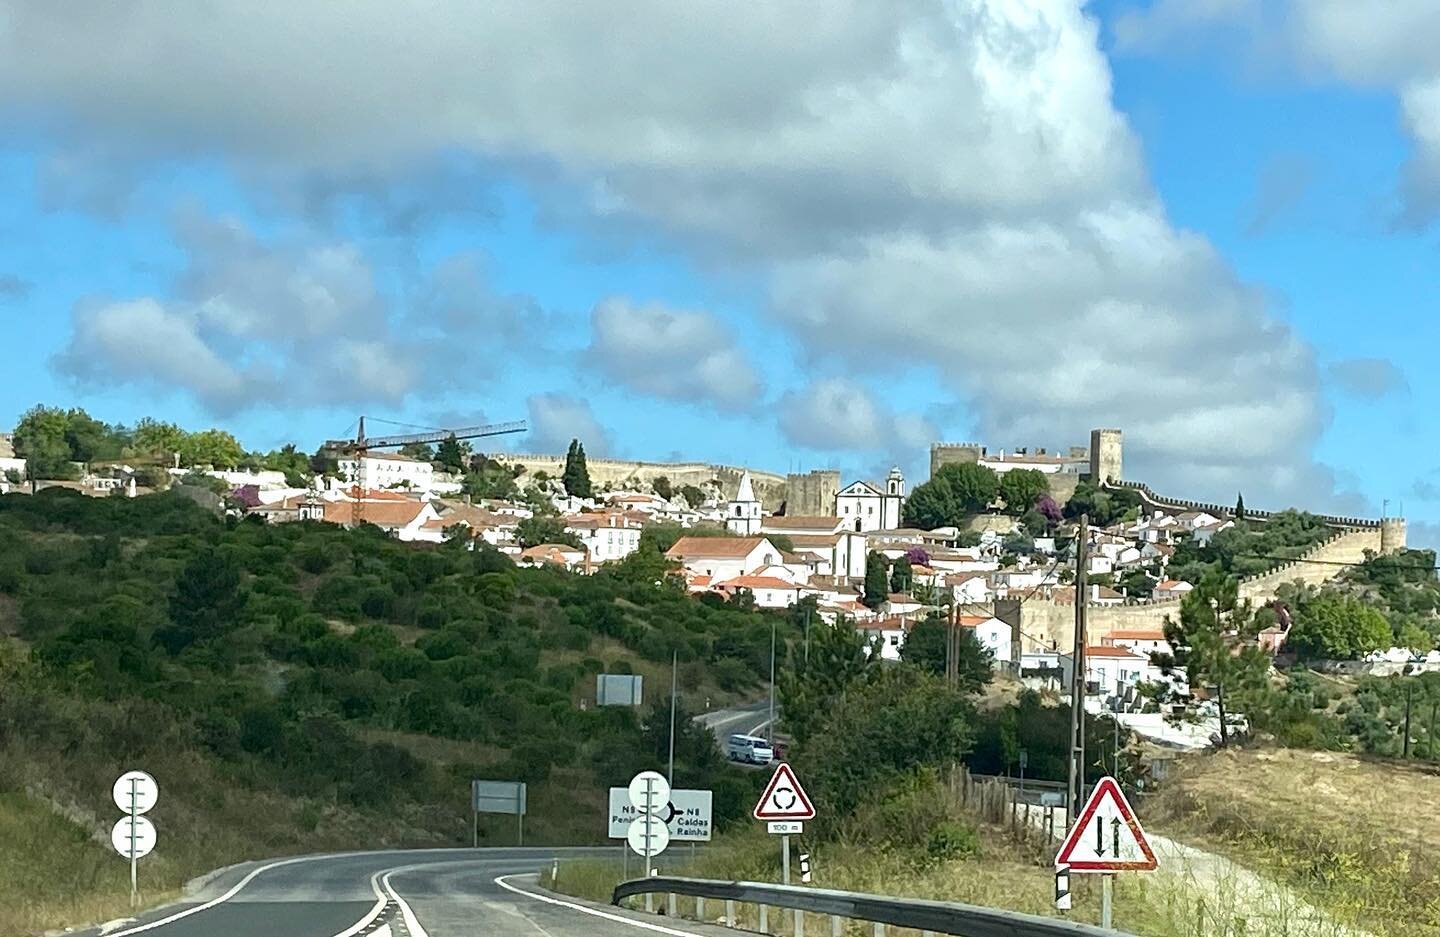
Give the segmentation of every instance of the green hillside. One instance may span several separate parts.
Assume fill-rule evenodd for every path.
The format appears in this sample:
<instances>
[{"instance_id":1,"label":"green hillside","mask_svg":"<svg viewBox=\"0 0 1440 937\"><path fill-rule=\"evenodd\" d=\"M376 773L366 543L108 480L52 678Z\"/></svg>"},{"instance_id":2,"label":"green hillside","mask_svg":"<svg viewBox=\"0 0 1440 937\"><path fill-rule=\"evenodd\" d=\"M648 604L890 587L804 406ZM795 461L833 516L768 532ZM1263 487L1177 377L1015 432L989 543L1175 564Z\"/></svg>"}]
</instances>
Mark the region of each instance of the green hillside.
<instances>
[{"instance_id":1,"label":"green hillside","mask_svg":"<svg viewBox=\"0 0 1440 937\"><path fill-rule=\"evenodd\" d=\"M586 577L551 569L519 569L498 552L399 544L376 530L219 519L179 492L97 500L51 490L0 498L0 828L51 842L34 867L54 902L21 912L15 878L0 875L0 931L68 922L93 894L113 889L124 864L104 843L115 814L108 785L121 770L139 766L158 777L163 797L154 814L162 845L147 863L154 887L171 889L189 875L234 859L318 849L466 843L469 839L468 786L472 778L523 779L531 785L527 840L581 842L603 838L604 789L663 761L668 744L669 704L639 710L593 707L594 673L631 671L647 675L647 700L666 695L672 651L678 656L682 707L676 782L713 788L718 821L741 815L755 794L753 774L728 770L706 733L690 728L688 711L758 694L768 667L772 622L784 641L793 636L789 619L690 598L663 576L664 562L652 544L604 573ZM512 843L513 821L490 816L480 830L486 842Z\"/></svg>"}]
</instances>

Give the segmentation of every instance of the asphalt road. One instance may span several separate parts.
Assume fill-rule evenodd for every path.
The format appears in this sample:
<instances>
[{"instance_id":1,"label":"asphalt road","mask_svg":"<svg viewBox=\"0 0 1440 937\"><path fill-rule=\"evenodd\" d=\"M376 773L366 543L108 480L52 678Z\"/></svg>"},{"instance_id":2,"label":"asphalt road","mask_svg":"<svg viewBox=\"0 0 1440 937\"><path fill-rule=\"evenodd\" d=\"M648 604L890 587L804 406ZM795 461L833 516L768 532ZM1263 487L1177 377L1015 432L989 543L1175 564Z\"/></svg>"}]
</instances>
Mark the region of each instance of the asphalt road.
<instances>
[{"instance_id":1,"label":"asphalt road","mask_svg":"<svg viewBox=\"0 0 1440 937\"><path fill-rule=\"evenodd\" d=\"M537 889L533 875L557 856L581 856L593 849L497 848L394 851L311 856L241 866L221 871L186 901L128 920L78 932L86 937L122 937L143 933L150 937L609 937L643 937L650 934L707 935L724 933L721 929L561 899Z\"/></svg>"},{"instance_id":2,"label":"asphalt road","mask_svg":"<svg viewBox=\"0 0 1440 937\"><path fill-rule=\"evenodd\" d=\"M733 734L762 734L769 723L769 705L767 700L749 705L726 709L719 709L696 716L696 721L712 729L719 743L724 746L726 737Z\"/></svg>"}]
</instances>

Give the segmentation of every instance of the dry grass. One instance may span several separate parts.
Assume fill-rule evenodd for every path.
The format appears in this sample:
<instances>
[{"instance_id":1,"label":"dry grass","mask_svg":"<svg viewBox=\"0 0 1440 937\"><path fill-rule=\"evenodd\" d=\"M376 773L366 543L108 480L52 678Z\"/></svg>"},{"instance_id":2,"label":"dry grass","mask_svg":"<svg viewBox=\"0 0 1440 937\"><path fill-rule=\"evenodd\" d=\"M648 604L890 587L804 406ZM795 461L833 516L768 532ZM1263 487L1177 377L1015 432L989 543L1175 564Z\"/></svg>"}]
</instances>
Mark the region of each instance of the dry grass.
<instances>
[{"instance_id":1,"label":"dry grass","mask_svg":"<svg viewBox=\"0 0 1440 937\"><path fill-rule=\"evenodd\" d=\"M1184 760L1179 774L1142 808L1153 825L1228 856L1299 890L1305 898L1341 919L1380 935L1440 935L1440 769L1433 765L1371 761L1344 754L1284 750L1223 752Z\"/></svg>"}]
</instances>

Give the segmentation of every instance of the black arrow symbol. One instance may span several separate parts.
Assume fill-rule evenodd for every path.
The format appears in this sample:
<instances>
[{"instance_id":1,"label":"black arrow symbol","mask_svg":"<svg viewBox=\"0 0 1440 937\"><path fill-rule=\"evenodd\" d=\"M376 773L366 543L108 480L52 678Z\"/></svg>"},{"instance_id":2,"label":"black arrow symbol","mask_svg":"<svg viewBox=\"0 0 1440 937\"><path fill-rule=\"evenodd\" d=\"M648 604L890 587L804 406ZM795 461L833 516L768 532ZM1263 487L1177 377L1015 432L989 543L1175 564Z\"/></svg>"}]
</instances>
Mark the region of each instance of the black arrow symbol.
<instances>
[{"instance_id":1,"label":"black arrow symbol","mask_svg":"<svg viewBox=\"0 0 1440 937\"><path fill-rule=\"evenodd\" d=\"M1113 844L1114 847L1113 852L1117 858L1120 853L1120 834L1121 822L1118 817L1112 820Z\"/></svg>"},{"instance_id":2,"label":"black arrow symbol","mask_svg":"<svg viewBox=\"0 0 1440 937\"><path fill-rule=\"evenodd\" d=\"M1103 827L1103 818L1097 818L1095 829L1096 829L1096 846L1095 850L1097 856L1105 856L1104 848Z\"/></svg>"}]
</instances>

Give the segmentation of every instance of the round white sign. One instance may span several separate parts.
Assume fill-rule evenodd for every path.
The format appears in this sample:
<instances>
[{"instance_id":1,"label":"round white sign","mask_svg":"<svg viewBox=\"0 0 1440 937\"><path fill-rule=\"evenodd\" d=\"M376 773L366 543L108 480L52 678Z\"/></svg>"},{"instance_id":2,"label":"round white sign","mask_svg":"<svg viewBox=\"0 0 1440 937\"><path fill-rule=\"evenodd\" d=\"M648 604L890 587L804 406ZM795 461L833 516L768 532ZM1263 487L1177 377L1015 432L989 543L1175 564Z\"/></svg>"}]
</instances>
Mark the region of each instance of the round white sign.
<instances>
[{"instance_id":1,"label":"round white sign","mask_svg":"<svg viewBox=\"0 0 1440 937\"><path fill-rule=\"evenodd\" d=\"M144 814L154 807L158 800L158 785L152 776L142 771L129 771L116 780L112 790L114 802L121 811L127 813Z\"/></svg>"},{"instance_id":2,"label":"round white sign","mask_svg":"<svg viewBox=\"0 0 1440 937\"><path fill-rule=\"evenodd\" d=\"M642 813L654 813L664 811L668 807L670 798L670 786L664 776L654 771L642 771L631 780L628 789L629 797L633 806Z\"/></svg>"},{"instance_id":3,"label":"round white sign","mask_svg":"<svg viewBox=\"0 0 1440 937\"><path fill-rule=\"evenodd\" d=\"M154 825L146 818L142 816L131 817L127 816L120 819L114 826L111 833L112 845L121 856L127 858L139 858L149 854L156 847L157 833Z\"/></svg>"},{"instance_id":4,"label":"round white sign","mask_svg":"<svg viewBox=\"0 0 1440 937\"><path fill-rule=\"evenodd\" d=\"M660 854L668 845L670 838L670 832L665 822L659 817L652 814L643 814L630 822L627 832L627 840L632 850L643 857L649 858Z\"/></svg>"}]
</instances>

